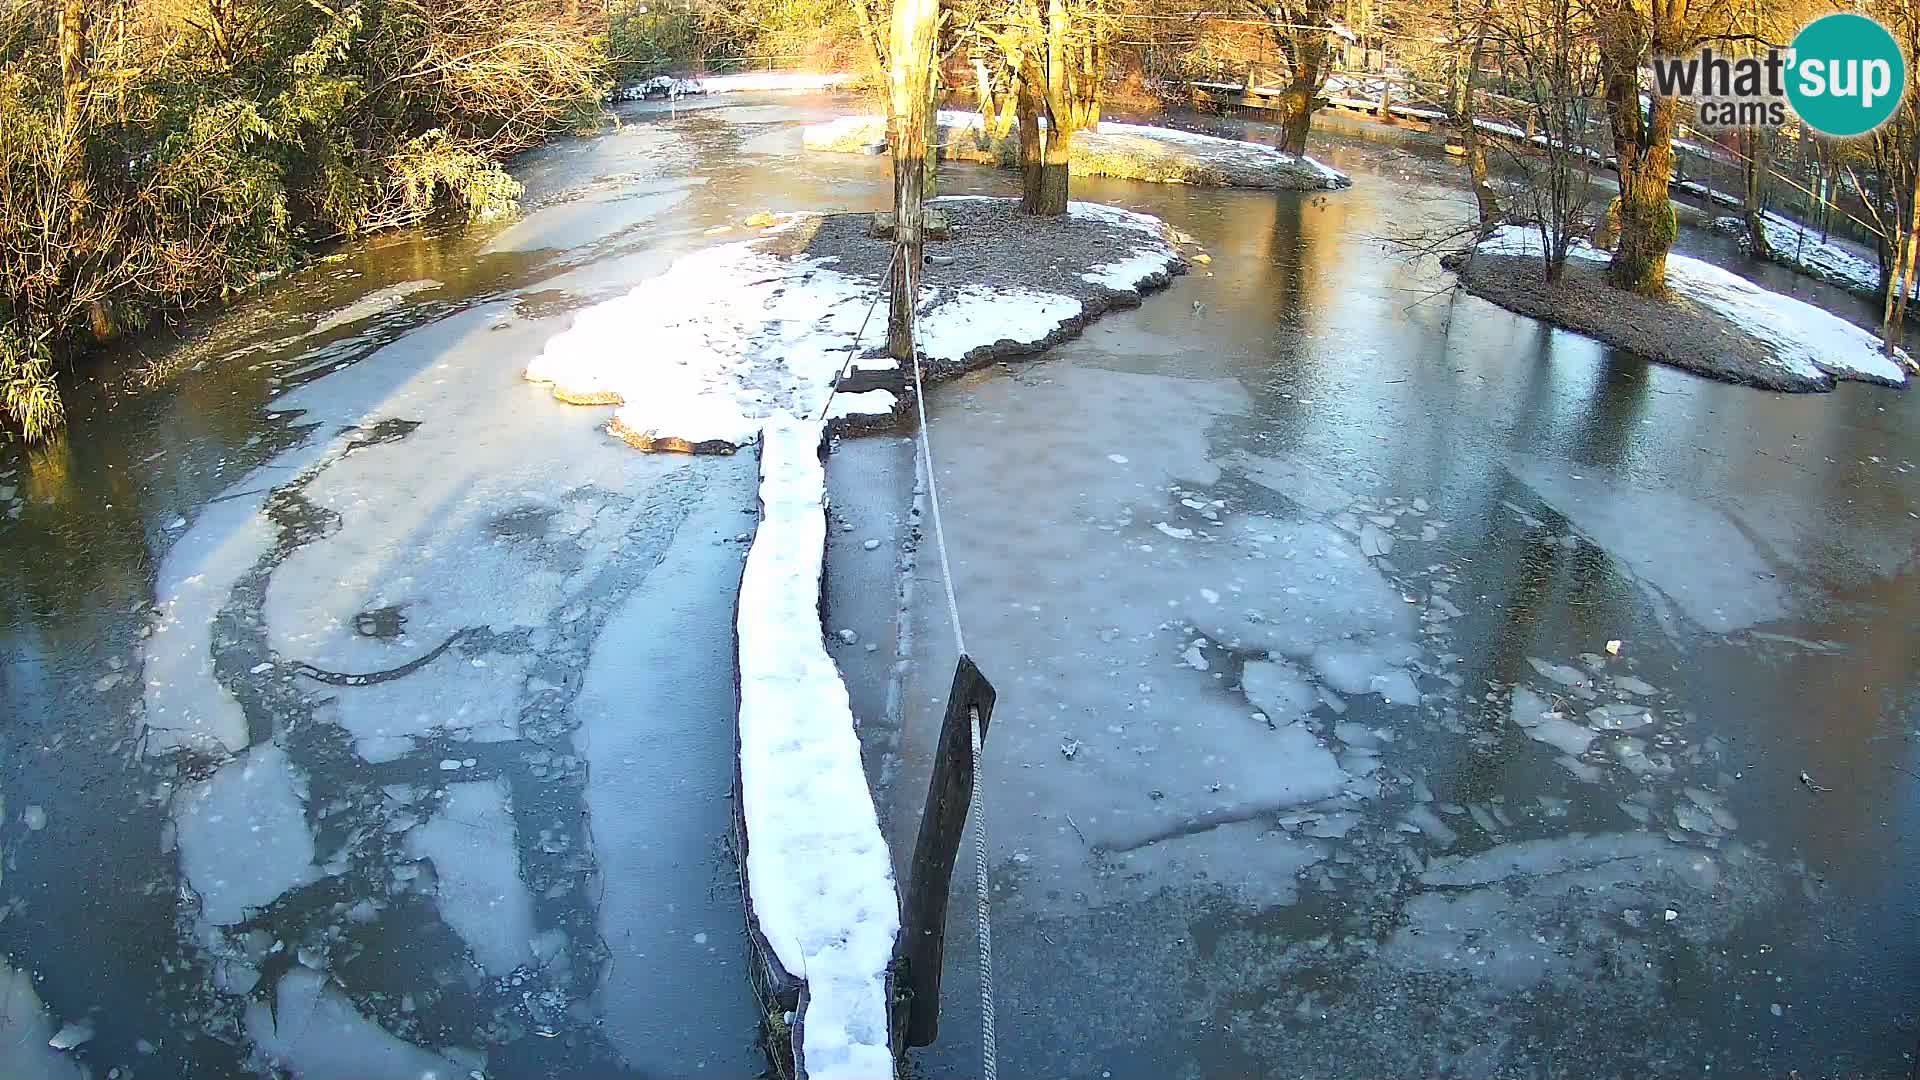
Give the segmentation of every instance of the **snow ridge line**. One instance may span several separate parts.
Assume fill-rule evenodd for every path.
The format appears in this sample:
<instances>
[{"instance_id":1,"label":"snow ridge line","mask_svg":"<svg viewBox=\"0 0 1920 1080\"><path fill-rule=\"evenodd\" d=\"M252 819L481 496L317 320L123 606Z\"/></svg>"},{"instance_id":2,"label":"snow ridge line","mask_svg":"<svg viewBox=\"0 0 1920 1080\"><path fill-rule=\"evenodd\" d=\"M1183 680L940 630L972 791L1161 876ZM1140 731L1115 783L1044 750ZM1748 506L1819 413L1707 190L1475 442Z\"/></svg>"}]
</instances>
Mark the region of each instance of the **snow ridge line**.
<instances>
[{"instance_id":1,"label":"snow ridge line","mask_svg":"<svg viewBox=\"0 0 1920 1080\"><path fill-rule=\"evenodd\" d=\"M750 904L749 920L791 982L775 1007L791 1007L795 1074L815 1080L883 1080L894 1074L888 1037L887 975L900 922L892 866L865 774L846 687L825 647L819 607L826 530L821 421L778 416L767 419L761 441L761 519L742 574L736 622L739 681L739 749L744 887Z\"/></svg>"}]
</instances>

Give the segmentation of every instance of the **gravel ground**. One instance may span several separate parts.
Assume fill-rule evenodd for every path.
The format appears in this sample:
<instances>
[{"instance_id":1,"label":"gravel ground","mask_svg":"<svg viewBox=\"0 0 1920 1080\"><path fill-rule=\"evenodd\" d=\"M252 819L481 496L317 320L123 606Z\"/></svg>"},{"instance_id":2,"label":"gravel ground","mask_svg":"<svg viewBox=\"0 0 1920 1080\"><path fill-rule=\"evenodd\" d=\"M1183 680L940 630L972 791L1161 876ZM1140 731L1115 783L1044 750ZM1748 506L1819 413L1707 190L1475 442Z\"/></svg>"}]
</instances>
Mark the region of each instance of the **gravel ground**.
<instances>
[{"instance_id":1,"label":"gravel ground","mask_svg":"<svg viewBox=\"0 0 1920 1080\"><path fill-rule=\"evenodd\" d=\"M1483 254L1452 264L1468 291L1510 309L1583 334L1650 359L1724 381L1789 392L1820 392L1832 389L1832 383L1785 372L1768 346L1749 335L1740 325L1695 302L1683 298L1651 299L1619 289L1606 282L1604 265L1577 259L1568 260L1561 282L1551 287L1544 281L1540 261L1532 257Z\"/></svg>"},{"instance_id":2,"label":"gravel ground","mask_svg":"<svg viewBox=\"0 0 1920 1080\"><path fill-rule=\"evenodd\" d=\"M936 199L930 204L946 215L950 224L949 239L926 241L922 284L933 289L967 286L1038 291L1067 296L1081 302L1081 312L1039 341L1004 340L974 348L959 363L935 362L930 374L947 379L994 362L1034 355L1078 335L1086 324L1113 308L1137 306L1145 294L1168 285L1171 275L1153 274L1132 290L1118 290L1084 280L1082 275L1092 268L1124 259L1142 245L1143 234L1109 222L1066 215L1050 218L1022 215L1017 200L959 197ZM871 214L824 214L814 229L796 228L770 238L768 250L814 258L835 257L834 270L879 284L892 257L892 241L870 235ZM885 311L877 309L868 336L874 343L867 355L883 352ZM897 390L900 373L887 373L895 382L872 383ZM1184 273L1186 264L1176 262L1173 273ZM842 389L865 389L869 386L847 384Z\"/></svg>"}]
</instances>

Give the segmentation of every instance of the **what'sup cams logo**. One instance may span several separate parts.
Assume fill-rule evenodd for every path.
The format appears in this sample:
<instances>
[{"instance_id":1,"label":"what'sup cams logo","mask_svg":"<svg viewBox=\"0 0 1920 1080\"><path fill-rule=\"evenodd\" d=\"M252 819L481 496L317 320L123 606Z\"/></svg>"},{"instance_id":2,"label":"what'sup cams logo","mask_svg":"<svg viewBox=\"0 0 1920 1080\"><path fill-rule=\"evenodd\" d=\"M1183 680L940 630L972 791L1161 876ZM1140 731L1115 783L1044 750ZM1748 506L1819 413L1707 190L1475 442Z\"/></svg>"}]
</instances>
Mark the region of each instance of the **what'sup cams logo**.
<instances>
[{"instance_id":1,"label":"what'sup cams logo","mask_svg":"<svg viewBox=\"0 0 1920 1080\"><path fill-rule=\"evenodd\" d=\"M1844 13L1825 16L1803 27L1788 49L1770 48L1763 55L1733 58L1717 54L1710 46L1697 55L1655 58L1652 65L1657 94L1694 99L1700 126L1707 128L1779 127L1785 123L1789 110L1820 135L1843 138L1870 133L1892 116L1907 91L1907 64L1895 39L1879 22L1864 16Z\"/></svg>"}]
</instances>

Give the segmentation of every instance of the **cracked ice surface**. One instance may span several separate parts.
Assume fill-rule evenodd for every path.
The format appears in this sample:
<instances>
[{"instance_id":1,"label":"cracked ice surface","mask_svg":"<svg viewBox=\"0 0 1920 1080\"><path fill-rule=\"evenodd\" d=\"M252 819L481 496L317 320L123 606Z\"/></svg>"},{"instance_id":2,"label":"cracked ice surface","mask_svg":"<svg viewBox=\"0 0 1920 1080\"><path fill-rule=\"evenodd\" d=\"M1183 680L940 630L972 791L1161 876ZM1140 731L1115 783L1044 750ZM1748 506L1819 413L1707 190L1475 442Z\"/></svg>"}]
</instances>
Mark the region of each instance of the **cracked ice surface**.
<instances>
[{"instance_id":1,"label":"cracked ice surface","mask_svg":"<svg viewBox=\"0 0 1920 1080\"><path fill-rule=\"evenodd\" d=\"M1673 492L1645 490L1586 475L1535 457L1516 455L1507 461L1507 470L1626 568L1654 599L1670 601L1690 620L1710 632L1723 633L1776 620L1791 613L1789 598L1766 555L1735 520L1714 505Z\"/></svg>"},{"instance_id":2,"label":"cracked ice surface","mask_svg":"<svg viewBox=\"0 0 1920 1080\"><path fill-rule=\"evenodd\" d=\"M510 797L506 784L496 781L449 784L445 805L437 816L408 832L406 849L411 856L431 859L437 880L437 903L443 919L465 940L483 969L493 976L506 975L530 960L533 934L532 901L521 878Z\"/></svg>"},{"instance_id":3,"label":"cracked ice surface","mask_svg":"<svg viewBox=\"0 0 1920 1080\"><path fill-rule=\"evenodd\" d=\"M1377 792L1372 751L1337 748L1319 704L1362 695L1393 709L1418 702L1409 665L1419 653L1411 608L1348 534L1322 521L1225 510L1196 491L1222 479L1205 438L1210 417L1247 407L1238 384L1068 367L1034 380L980 382L935 421L934 441L961 424L966 444L940 455L942 491L957 502L946 522L969 644L998 685L1002 704L987 750L989 761L1018 761L1017 799L988 800L991 834L1021 838L1015 861L1055 884L1032 904L1068 904L1077 890L1099 900L1142 897L1171 882L1207 880L1261 906L1290 900L1295 872L1323 856L1318 844L1273 833L1270 813L1289 807L1371 797ZM1047 484L1008 483L1032 461L1047 462ZM943 627L925 627L919 636L941 651L951 647ZM1088 865L1088 848L1106 851L1117 875ZM938 652L921 669L942 672L950 661ZM1028 820L1035 806L1047 808L1038 827Z\"/></svg>"},{"instance_id":4,"label":"cracked ice surface","mask_svg":"<svg viewBox=\"0 0 1920 1080\"><path fill-rule=\"evenodd\" d=\"M304 781L294 771L285 751L272 744L261 744L228 761L207 780L182 793L174 803L173 812L184 875L200 897L202 918L217 926L240 922L249 911L318 876L313 838L306 825Z\"/></svg>"},{"instance_id":5,"label":"cracked ice surface","mask_svg":"<svg viewBox=\"0 0 1920 1080\"><path fill-rule=\"evenodd\" d=\"M469 1074L446 1059L396 1037L360 1015L349 1000L320 973L297 966L280 980L272 1007L264 999L247 1006L246 1029L264 1063L286 1069L298 1080L446 1080Z\"/></svg>"},{"instance_id":6,"label":"cracked ice surface","mask_svg":"<svg viewBox=\"0 0 1920 1080\"><path fill-rule=\"evenodd\" d=\"M607 442L584 415L552 408L526 387L520 365L558 326L495 302L424 325L370 357L289 391L275 405L305 428L305 439L237 481L180 534L159 570L154 631L142 651L149 752L186 747L212 774L175 792L169 812L183 880L201 899L199 919L182 918L182 932L214 966L210 1020L251 1036L259 1057L301 1077L466 1076L470 1058L515 1036L496 1017L581 1033L598 1009L634 1011L661 994L658 977L597 1000L602 942L632 942L632 923L655 924L659 912L581 894L594 855L583 793L586 762L570 744L571 706L608 615L658 561L719 468L696 472L688 461L637 456ZM433 1038L460 1068L389 1033L420 1031L405 992L373 993L346 961L362 950L423 950L423 962L469 976L432 991L456 1022ZM270 951L303 964L279 981L279 1025L253 990ZM667 695L712 667L704 656L649 669ZM676 868L649 893L673 904L709 890ZM745 480L718 491L734 530ZM703 843L725 823L704 803L698 831ZM704 554L721 536L713 525L693 544ZM691 991L692 1001L711 1005L720 995ZM610 895L631 883L600 881Z\"/></svg>"}]
</instances>

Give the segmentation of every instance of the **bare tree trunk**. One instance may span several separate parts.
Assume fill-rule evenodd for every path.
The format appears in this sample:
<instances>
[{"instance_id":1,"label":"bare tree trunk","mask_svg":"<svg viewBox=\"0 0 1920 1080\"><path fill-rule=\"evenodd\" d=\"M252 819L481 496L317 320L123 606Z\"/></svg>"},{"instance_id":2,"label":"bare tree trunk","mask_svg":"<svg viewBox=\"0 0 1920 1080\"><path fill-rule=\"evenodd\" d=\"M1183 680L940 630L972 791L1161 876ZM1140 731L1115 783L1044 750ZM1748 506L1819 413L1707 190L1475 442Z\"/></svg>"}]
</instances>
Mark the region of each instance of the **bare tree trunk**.
<instances>
[{"instance_id":1,"label":"bare tree trunk","mask_svg":"<svg viewBox=\"0 0 1920 1080\"><path fill-rule=\"evenodd\" d=\"M1066 212L1070 194L1070 171L1073 130L1062 126L1059 130L1048 130L1034 213L1043 216L1058 216Z\"/></svg>"},{"instance_id":2,"label":"bare tree trunk","mask_svg":"<svg viewBox=\"0 0 1920 1080\"><path fill-rule=\"evenodd\" d=\"M911 318L922 264L924 205L927 170L929 113L932 103L932 67L938 0L895 0L889 53L890 127L889 135L894 173L894 255L889 297L888 354L906 363L914 354Z\"/></svg>"},{"instance_id":3,"label":"bare tree trunk","mask_svg":"<svg viewBox=\"0 0 1920 1080\"><path fill-rule=\"evenodd\" d=\"M1612 285L1647 296L1664 293L1666 260L1679 228L1668 194L1673 164L1672 138L1677 121L1677 99L1655 95L1644 119L1640 108L1638 65L1611 59L1607 64L1605 83L1619 170L1620 195L1614 207L1619 232L1608 276Z\"/></svg>"},{"instance_id":4,"label":"bare tree trunk","mask_svg":"<svg viewBox=\"0 0 1920 1080\"><path fill-rule=\"evenodd\" d=\"M1485 153L1476 118L1475 83L1480 67L1486 35L1485 14L1477 25L1469 64L1460 100L1459 131L1466 153L1466 160L1477 205L1479 222L1483 230L1504 218L1496 193L1491 185ZM1554 280L1558 274L1549 274L1549 281Z\"/></svg>"},{"instance_id":5,"label":"bare tree trunk","mask_svg":"<svg viewBox=\"0 0 1920 1080\"><path fill-rule=\"evenodd\" d=\"M1913 289L1916 256L1920 256L1920 213L1920 162L1916 162L1911 204L1905 217L1904 230L1898 241L1898 252L1893 273L1887 276L1886 312L1882 330L1883 345L1890 356L1902 336L1905 311Z\"/></svg>"},{"instance_id":6,"label":"bare tree trunk","mask_svg":"<svg viewBox=\"0 0 1920 1080\"><path fill-rule=\"evenodd\" d=\"M1320 59L1303 59L1292 67L1290 81L1280 100L1282 139L1281 150L1298 157L1305 154L1312 123L1315 95L1319 85ZM1318 49L1303 48L1303 53L1324 55L1325 48L1323 43Z\"/></svg>"},{"instance_id":7,"label":"bare tree trunk","mask_svg":"<svg viewBox=\"0 0 1920 1080\"><path fill-rule=\"evenodd\" d=\"M1745 188L1743 195L1743 209L1748 235L1749 250L1758 257L1765 258L1771 254L1764 225L1763 198L1772 138L1762 131L1749 129L1745 136L1747 151L1743 165Z\"/></svg>"},{"instance_id":8,"label":"bare tree trunk","mask_svg":"<svg viewBox=\"0 0 1920 1080\"><path fill-rule=\"evenodd\" d=\"M1022 182L1022 211L1029 214L1041 214L1044 162L1044 136L1040 126L1041 102L1033 64L1029 64L1016 85L1016 108L1018 131L1018 161Z\"/></svg>"}]
</instances>

